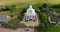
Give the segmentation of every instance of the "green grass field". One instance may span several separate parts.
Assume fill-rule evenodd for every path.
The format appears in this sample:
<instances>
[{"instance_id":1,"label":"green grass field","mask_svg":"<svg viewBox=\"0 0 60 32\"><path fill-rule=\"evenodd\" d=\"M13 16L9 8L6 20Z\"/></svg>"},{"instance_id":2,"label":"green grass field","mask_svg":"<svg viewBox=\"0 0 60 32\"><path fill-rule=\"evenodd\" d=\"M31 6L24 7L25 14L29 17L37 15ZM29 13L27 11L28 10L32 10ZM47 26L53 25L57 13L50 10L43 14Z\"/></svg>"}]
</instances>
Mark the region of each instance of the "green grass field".
<instances>
[{"instance_id":1,"label":"green grass field","mask_svg":"<svg viewBox=\"0 0 60 32\"><path fill-rule=\"evenodd\" d=\"M60 0L0 0L0 4L12 4L23 3L32 4L43 3L54 4L59 4L60 2Z\"/></svg>"},{"instance_id":2,"label":"green grass field","mask_svg":"<svg viewBox=\"0 0 60 32\"><path fill-rule=\"evenodd\" d=\"M47 32L60 32L60 26L54 25L50 26L47 30Z\"/></svg>"},{"instance_id":3,"label":"green grass field","mask_svg":"<svg viewBox=\"0 0 60 32\"><path fill-rule=\"evenodd\" d=\"M60 32L60 25L52 24L51 25L48 21L47 24L47 32ZM46 17L47 17L47 16L46 15Z\"/></svg>"}]
</instances>

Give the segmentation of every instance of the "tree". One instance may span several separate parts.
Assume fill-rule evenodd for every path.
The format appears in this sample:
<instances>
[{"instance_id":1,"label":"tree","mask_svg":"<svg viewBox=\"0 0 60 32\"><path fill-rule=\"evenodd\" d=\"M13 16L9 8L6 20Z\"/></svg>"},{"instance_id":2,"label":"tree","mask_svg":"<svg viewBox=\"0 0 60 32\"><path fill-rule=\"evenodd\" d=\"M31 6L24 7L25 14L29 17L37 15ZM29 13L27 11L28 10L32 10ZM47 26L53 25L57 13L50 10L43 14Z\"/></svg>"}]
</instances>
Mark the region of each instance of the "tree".
<instances>
[{"instance_id":1,"label":"tree","mask_svg":"<svg viewBox=\"0 0 60 32\"><path fill-rule=\"evenodd\" d=\"M56 5L52 5L51 8L60 8L60 4Z\"/></svg>"},{"instance_id":2,"label":"tree","mask_svg":"<svg viewBox=\"0 0 60 32\"><path fill-rule=\"evenodd\" d=\"M42 8L46 8L47 6L47 4L45 2L42 6L44 7Z\"/></svg>"},{"instance_id":3,"label":"tree","mask_svg":"<svg viewBox=\"0 0 60 32\"><path fill-rule=\"evenodd\" d=\"M13 19L7 23L6 22L3 26L7 28L9 28L16 29L17 27L17 25L16 20Z\"/></svg>"},{"instance_id":4,"label":"tree","mask_svg":"<svg viewBox=\"0 0 60 32\"><path fill-rule=\"evenodd\" d=\"M9 8L11 12L15 11L16 9L15 5L11 5Z\"/></svg>"},{"instance_id":5,"label":"tree","mask_svg":"<svg viewBox=\"0 0 60 32\"><path fill-rule=\"evenodd\" d=\"M6 4L5 8L1 8L0 10L3 11L8 11L12 12L16 10L16 9L15 5L11 5L7 6Z\"/></svg>"}]
</instances>

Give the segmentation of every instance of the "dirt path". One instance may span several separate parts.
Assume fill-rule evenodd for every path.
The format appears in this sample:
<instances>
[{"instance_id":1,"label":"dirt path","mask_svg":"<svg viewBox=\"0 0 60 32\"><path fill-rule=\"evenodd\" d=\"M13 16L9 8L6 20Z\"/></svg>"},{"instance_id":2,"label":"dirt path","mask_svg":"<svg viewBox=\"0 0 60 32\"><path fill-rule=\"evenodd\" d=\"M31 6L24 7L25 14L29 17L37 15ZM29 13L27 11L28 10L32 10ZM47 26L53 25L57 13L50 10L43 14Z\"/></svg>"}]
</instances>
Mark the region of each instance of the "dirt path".
<instances>
[{"instance_id":1,"label":"dirt path","mask_svg":"<svg viewBox=\"0 0 60 32\"><path fill-rule=\"evenodd\" d=\"M25 28L18 28L15 30L3 28L0 27L0 32L34 32L34 29L33 28L29 28L29 31L26 31Z\"/></svg>"}]
</instances>

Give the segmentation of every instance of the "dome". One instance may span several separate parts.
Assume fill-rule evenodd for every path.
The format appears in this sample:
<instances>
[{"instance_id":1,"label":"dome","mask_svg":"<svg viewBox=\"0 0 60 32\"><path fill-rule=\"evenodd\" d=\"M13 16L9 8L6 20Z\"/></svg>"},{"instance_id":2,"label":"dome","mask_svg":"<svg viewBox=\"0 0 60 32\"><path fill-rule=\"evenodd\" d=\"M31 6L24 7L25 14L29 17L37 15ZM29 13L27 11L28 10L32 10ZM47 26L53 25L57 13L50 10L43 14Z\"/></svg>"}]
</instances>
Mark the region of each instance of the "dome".
<instances>
[{"instance_id":1,"label":"dome","mask_svg":"<svg viewBox=\"0 0 60 32\"><path fill-rule=\"evenodd\" d=\"M27 10L26 15L36 15L35 11L32 6L31 4Z\"/></svg>"}]
</instances>

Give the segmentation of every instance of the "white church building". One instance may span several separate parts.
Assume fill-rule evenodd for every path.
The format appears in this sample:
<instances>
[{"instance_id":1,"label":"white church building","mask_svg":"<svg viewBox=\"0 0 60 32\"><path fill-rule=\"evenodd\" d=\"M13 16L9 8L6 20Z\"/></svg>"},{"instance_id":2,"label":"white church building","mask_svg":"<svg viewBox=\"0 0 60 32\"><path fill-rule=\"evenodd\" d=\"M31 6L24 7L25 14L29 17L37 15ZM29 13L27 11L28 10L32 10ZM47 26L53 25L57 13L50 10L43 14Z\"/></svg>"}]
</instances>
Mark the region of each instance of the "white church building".
<instances>
[{"instance_id":1,"label":"white church building","mask_svg":"<svg viewBox=\"0 0 60 32\"><path fill-rule=\"evenodd\" d=\"M30 5L26 12L24 18L22 19L24 20L19 23L24 23L27 27L32 26L32 27L40 25L39 24L39 23L37 15L35 12L35 11L32 6L33 5Z\"/></svg>"},{"instance_id":2,"label":"white church building","mask_svg":"<svg viewBox=\"0 0 60 32\"><path fill-rule=\"evenodd\" d=\"M34 9L33 8L31 4L29 7L30 8L28 8L26 13L25 14L25 21L36 21L37 20L36 16L37 16Z\"/></svg>"}]
</instances>

